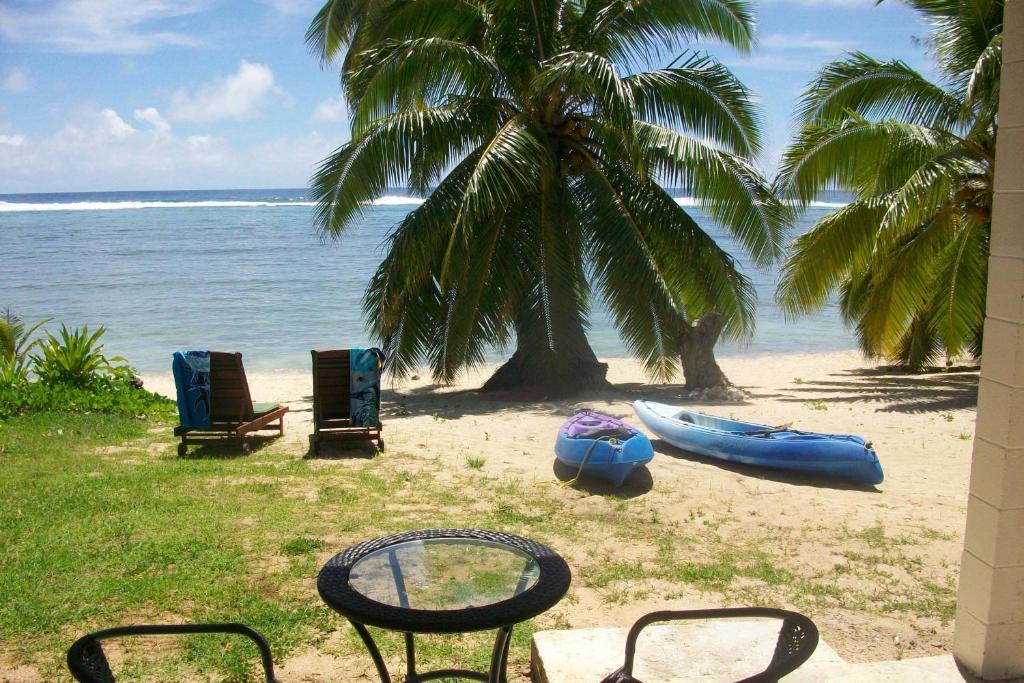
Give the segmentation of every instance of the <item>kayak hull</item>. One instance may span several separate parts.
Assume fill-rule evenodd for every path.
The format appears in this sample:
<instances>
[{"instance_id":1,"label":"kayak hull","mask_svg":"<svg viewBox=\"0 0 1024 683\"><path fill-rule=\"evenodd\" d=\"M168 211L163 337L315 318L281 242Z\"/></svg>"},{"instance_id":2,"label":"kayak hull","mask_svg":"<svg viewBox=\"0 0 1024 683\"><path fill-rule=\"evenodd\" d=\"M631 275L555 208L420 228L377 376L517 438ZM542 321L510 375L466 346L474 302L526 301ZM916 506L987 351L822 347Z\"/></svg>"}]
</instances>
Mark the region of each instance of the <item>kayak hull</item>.
<instances>
[{"instance_id":1,"label":"kayak hull","mask_svg":"<svg viewBox=\"0 0 1024 683\"><path fill-rule=\"evenodd\" d=\"M557 460L575 471L579 470L582 463L582 473L608 482L619 488L634 470L651 461L654 455L653 446L646 435L616 418L592 412L583 412L569 419L559 430L555 445L555 454ZM605 425L614 425L623 430L625 438L617 438L613 440L589 438L585 436L574 435L573 425L578 426L587 420L598 421Z\"/></svg>"},{"instance_id":2,"label":"kayak hull","mask_svg":"<svg viewBox=\"0 0 1024 683\"><path fill-rule=\"evenodd\" d=\"M884 476L881 465L870 443L855 435L836 435L789 431L776 431L770 426L721 418L658 403L640 400L634 403L634 410L641 421L660 438L676 447L700 455L748 465L841 478L869 485L881 484ZM745 434L736 432L762 432L758 434Z\"/></svg>"}]
</instances>

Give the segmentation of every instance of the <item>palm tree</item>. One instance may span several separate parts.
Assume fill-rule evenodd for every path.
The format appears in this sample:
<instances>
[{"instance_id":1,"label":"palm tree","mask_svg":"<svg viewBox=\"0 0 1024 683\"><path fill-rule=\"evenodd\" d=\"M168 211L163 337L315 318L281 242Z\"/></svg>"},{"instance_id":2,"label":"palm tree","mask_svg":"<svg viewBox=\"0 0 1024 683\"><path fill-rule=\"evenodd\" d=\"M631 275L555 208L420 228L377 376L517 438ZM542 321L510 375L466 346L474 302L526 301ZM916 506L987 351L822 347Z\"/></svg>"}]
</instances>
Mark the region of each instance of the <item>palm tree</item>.
<instances>
[{"instance_id":1,"label":"palm tree","mask_svg":"<svg viewBox=\"0 0 1024 683\"><path fill-rule=\"evenodd\" d=\"M855 201L821 220L795 241L784 266L777 296L785 309L796 315L815 309L837 293L843 318L855 327L863 351L916 369L946 354L948 359L964 353L980 355L986 285L1002 40L1003 0L906 0L932 27L929 47L944 80L937 85L901 61L880 61L856 52L824 67L802 97L799 113L803 125L783 156L775 186L779 192L805 206L824 188L838 188L855 193Z\"/></svg>"},{"instance_id":2,"label":"palm tree","mask_svg":"<svg viewBox=\"0 0 1024 683\"><path fill-rule=\"evenodd\" d=\"M489 345L516 342L516 352L484 388L527 386L566 391L604 382L606 366L598 362L586 338L591 300L595 294L606 302L624 341L656 378L672 376L679 352L676 342L690 321L713 312L722 314L727 335L747 335L753 327L754 298L751 286L730 257L657 182L688 187L703 209L734 235L762 266L779 254L784 223L781 206L749 159L759 152L759 121L746 88L724 67L708 56L685 50L665 69L624 74L622 69L659 60L703 36L747 50L752 42L752 18L743 0L380 0L329 0L313 21L306 39L326 63L345 53L340 76L351 111L351 139L326 158L313 177L317 225L324 233L338 238L387 187L404 183L428 197L388 237L388 252L365 293L364 308L372 329L384 342L392 371L401 377L426 359L437 381L450 382L462 368L481 362Z\"/></svg>"}]
</instances>

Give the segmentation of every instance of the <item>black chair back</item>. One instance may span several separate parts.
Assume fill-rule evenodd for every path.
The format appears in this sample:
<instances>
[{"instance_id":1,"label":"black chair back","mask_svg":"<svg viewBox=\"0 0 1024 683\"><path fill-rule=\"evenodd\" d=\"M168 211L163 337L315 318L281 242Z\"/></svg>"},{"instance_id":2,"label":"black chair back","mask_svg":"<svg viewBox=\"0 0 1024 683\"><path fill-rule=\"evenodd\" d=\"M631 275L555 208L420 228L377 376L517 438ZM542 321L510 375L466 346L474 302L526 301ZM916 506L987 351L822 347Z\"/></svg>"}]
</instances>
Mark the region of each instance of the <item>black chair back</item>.
<instances>
[{"instance_id":1,"label":"black chair back","mask_svg":"<svg viewBox=\"0 0 1024 683\"><path fill-rule=\"evenodd\" d=\"M736 683L777 683L779 679L793 672L810 658L817 646L819 638L818 629L810 619L798 613L786 610L770 608L726 608L716 609L654 612L640 618L632 627L627 636L624 665L603 679L601 683L643 683L632 676L637 640L643 628L653 623L669 621L733 618L767 618L780 619L782 623L772 658L767 668L758 674L742 679Z\"/></svg>"},{"instance_id":2,"label":"black chair back","mask_svg":"<svg viewBox=\"0 0 1024 683\"><path fill-rule=\"evenodd\" d=\"M69 649L67 655L67 665L73 677L80 683L116 683L116 679L103 652L101 641L113 638L152 635L175 635L205 633L225 633L242 635L253 641L259 650L262 666L267 683L277 683L275 676L270 648L264 637L257 631L243 624L231 623L216 623L210 624L154 625L135 625L110 628L88 634L78 639Z\"/></svg>"}]
</instances>

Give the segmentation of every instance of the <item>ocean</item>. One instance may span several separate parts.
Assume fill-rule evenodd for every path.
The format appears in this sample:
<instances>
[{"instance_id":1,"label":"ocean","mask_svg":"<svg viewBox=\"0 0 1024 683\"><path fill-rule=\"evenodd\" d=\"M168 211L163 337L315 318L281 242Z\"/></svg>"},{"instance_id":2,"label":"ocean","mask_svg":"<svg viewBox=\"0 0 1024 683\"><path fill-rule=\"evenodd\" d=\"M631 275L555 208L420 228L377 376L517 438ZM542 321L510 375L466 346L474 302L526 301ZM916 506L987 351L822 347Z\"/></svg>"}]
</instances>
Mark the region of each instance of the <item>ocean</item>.
<instances>
[{"instance_id":1,"label":"ocean","mask_svg":"<svg viewBox=\"0 0 1024 683\"><path fill-rule=\"evenodd\" d=\"M242 351L247 368L261 370L307 368L310 349L365 346L373 343L362 322L361 299L366 283L382 258L386 235L420 200L394 192L375 203L341 241L323 241L312 227L312 205L303 189L265 189L0 195L0 236L4 245L0 306L29 321L52 317L47 329L57 331L59 324L105 326L106 354L123 356L142 372L168 371L173 350L184 348ZM756 334L748 342L720 342L719 355L809 352L851 349L856 346L852 333L844 327L833 304L797 321L787 320L774 301L778 270L760 271L745 257L736 243L679 192L678 199L719 243L736 258L743 272L752 279L759 297ZM628 356L603 305L594 301L589 338L599 358ZM842 196L812 205L795 229L801 232L842 203ZM504 357L495 349L493 361Z\"/></svg>"}]
</instances>

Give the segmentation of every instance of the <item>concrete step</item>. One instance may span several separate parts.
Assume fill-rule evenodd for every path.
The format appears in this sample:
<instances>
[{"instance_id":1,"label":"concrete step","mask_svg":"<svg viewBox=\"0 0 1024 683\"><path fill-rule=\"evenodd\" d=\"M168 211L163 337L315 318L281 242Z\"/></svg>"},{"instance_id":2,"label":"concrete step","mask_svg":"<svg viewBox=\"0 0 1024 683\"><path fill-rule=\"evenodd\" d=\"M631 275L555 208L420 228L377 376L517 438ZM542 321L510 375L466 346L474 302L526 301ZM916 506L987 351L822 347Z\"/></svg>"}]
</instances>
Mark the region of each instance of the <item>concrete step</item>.
<instances>
[{"instance_id":1,"label":"concrete step","mask_svg":"<svg viewBox=\"0 0 1024 683\"><path fill-rule=\"evenodd\" d=\"M645 629L638 643L634 675L645 683L709 683L713 681L735 681L762 671L771 659L778 633L778 622L769 620L743 620L739 621L715 621L651 626ZM596 683L623 664L627 628L594 628L556 631L542 631L534 634L532 644L533 679L537 683ZM820 641L808 663L784 679L788 683L818 683L824 681L842 681L846 683L907 682L962 683L966 680L950 655L889 662L854 664L846 662L824 641Z\"/></svg>"}]
</instances>

